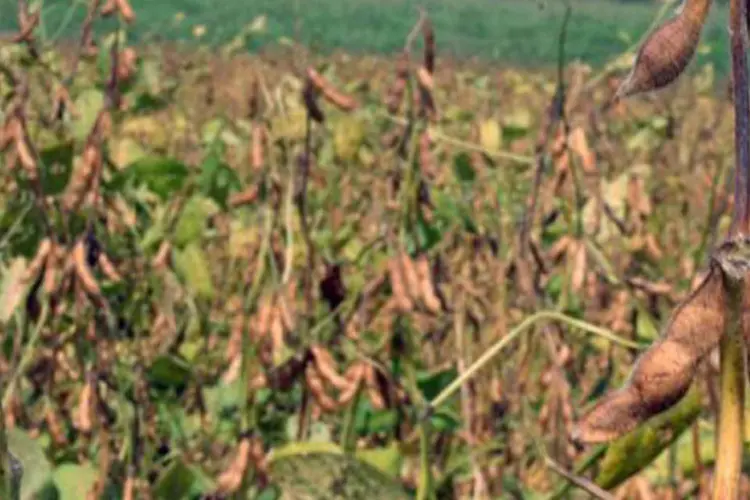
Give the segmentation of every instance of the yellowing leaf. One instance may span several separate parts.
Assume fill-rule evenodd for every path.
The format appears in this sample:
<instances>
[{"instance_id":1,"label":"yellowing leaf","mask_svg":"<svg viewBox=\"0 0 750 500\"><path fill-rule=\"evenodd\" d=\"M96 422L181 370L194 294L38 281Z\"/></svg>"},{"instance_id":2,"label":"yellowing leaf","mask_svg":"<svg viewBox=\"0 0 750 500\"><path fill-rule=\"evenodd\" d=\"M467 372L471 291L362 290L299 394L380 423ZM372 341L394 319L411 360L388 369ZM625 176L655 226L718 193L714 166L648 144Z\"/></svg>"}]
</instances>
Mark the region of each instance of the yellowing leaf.
<instances>
[{"instance_id":1,"label":"yellowing leaf","mask_svg":"<svg viewBox=\"0 0 750 500\"><path fill-rule=\"evenodd\" d=\"M93 89L88 89L77 96L74 102L74 106L77 112L77 116L73 122L73 134L76 139L84 139L89 135L98 115L104 104L104 95L101 91Z\"/></svg>"},{"instance_id":2,"label":"yellowing leaf","mask_svg":"<svg viewBox=\"0 0 750 500\"><path fill-rule=\"evenodd\" d=\"M23 281L23 277L26 271L27 263L25 258L19 257L14 260L4 274L2 282L2 288L0 292L0 322L5 323L11 318L15 310L22 301L27 287Z\"/></svg>"},{"instance_id":3,"label":"yellowing leaf","mask_svg":"<svg viewBox=\"0 0 750 500\"><path fill-rule=\"evenodd\" d=\"M350 161L355 159L364 139L364 127L362 122L354 116L346 115L335 122L333 134L335 155L342 161Z\"/></svg>"},{"instance_id":4,"label":"yellowing leaf","mask_svg":"<svg viewBox=\"0 0 750 500\"><path fill-rule=\"evenodd\" d=\"M489 119L483 121L480 125L479 129L480 135L480 143L483 148L489 152L496 152L501 149L502 141L502 130L499 123L495 120Z\"/></svg>"},{"instance_id":5,"label":"yellowing leaf","mask_svg":"<svg viewBox=\"0 0 750 500\"><path fill-rule=\"evenodd\" d=\"M212 298L215 292L209 266L209 261L205 254L201 245L197 242L189 245L182 250L174 250L173 255L175 270L179 273L191 293L206 299Z\"/></svg>"},{"instance_id":6,"label":"yellowing leaf","mask_svg":"<svg viewBox=\"0 0 750 500\"><path fill-rule=\"evenodd\" d=\"M128 136L144 140L151 147L157 149L164 149L168 146L170 133L168 127L158 121L155 117L149 116L138 116L127 119L122 126L122 134Z\"/></svg>"}]
</instances>

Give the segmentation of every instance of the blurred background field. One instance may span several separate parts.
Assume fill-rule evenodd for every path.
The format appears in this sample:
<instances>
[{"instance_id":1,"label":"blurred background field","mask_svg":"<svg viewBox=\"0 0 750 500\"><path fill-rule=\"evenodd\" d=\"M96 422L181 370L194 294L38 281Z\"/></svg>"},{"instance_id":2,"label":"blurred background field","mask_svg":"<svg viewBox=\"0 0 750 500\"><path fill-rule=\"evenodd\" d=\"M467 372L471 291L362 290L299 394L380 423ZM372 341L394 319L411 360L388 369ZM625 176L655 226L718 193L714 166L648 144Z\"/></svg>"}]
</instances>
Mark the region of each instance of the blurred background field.
<instances>
[{"instance_id":1,"label":"blurred background field","mask_svg":"<svg viewBox=\"0 0 750 500\"><path fill-rule=\"evenodd\" d=\"M133 4L142 20L132 31L136 40L145 41L161 40L190 42L200 38L201 42L217 45L227 42L245 26L260 15L267 16L267 31L249 41L249 48L257 50L291 38L316 51L323 52L345 48L348 52L393 53L403 46L403 35L411 27L416 6L422 5L430 12L438 35L441 56L452 55L462 58L475 58L517 66L545 67L555 63L558 53L557 40L564 4L561 0L256 0L249 2L238 0L134 0ZM663 2L648 0L570 0L573 9L567 47L569 59L577 59L596 67L605 63L636 42L648 27ZM717 1L704 32L696 66L711 62L719 75L725 75L728 68L726 28L722 24L727 9L724 1ZM77 1L71 9L69 2L44 2L44 17L46 25L55 27L50 37L71 37L85 14L85 2ZM0 0L0 27L0 31L13 29L16 22L13 14L17 0Z\"/></svg>"},{"instance_id":2,"label":"blurred background field","mask_svg":"<svg viewBox=\"0 0 750 500\"><path fill-rule=\"evenodd\" d=\"M715 360L705 363L700 382L676 407L609 446L577 447L569 432L586 407L626 381L639 352L655 341L674 309L700 281L712 246L728 226L732 206L732 112L725 94L728 65L725 2L716 1L690 72L670 89L613 104L611 98L631 64L635 47L664 5L661 1L572 0L563 72L556 74L564 7L561 0L132 0L136 21L94 15L95 42L76 50L89 0L36 0L44 15L34 34L41 47L36 54L23 44L0 43L0 124L20 115L7 112L21 89L5 73L22 73L29 85L24 116L39 162L42 196L28 187L35 169L0 154L0 372L10 448L24 465L23 500L80 499L93 490L108 500L254 498L468 498L585 500L593 497L563 474L568 471L624 500L703 498L713 477L717 373ZM419 35L405 71L398 56L418 18L418 5L427 8L438 46L429 93L406 94L407 76L429 60ZM316 97L325 119L313 124L309 91L311 69L352 102L350 108ZM85 296L67 263L72 251L99 287ZM0 32L17 33L17 0L0 0ZM499 344L502 351L457 390L449 389L481 356ZM85 162L94 150L102 157L98 178ZM37 309L50 296L55 301L48 318ZM566 84L565 102L556 98L560 82ZM431 414L424 407L447 393ZM402 83L395 106L388 102ZM743 447L750 452L750 428Z\"/></svg>"}]
</instances>

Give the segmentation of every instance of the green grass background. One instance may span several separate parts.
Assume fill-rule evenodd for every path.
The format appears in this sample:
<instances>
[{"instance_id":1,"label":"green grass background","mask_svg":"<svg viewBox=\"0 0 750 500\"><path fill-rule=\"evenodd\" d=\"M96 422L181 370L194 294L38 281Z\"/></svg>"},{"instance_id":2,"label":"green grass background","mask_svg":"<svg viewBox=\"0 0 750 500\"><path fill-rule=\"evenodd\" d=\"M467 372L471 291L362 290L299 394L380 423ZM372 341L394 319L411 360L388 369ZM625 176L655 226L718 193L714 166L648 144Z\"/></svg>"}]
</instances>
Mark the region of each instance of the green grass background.
<instances>
[{"instance_id":1,"label":"green grass background","mask_svg":"<svg viewBox=\"0 0 750 500\"><path fill-rule=\"evenodd\" d=\"M267 33L251 42L250 49L256 49L278 41L280 37L299 37L302 42L319 51L342 49L354 52L390 53L399 49L416 18L416 7L421 4L429 10L435 24L439 51L460 57L473 57L520 66L548 66L555 63L558 50L558 35L563 13L563 0L131 0L139 16L134 36L141 39L193 40L192 27L205 24L206 34L201 41L218 44L228 40L255 17L265 14L268 20ZM647 30L660 6L659 1L571 0L573 11L567 43L568 60L578 59L597 67L620 53ZM702 39L708 50L697 57L697 65L712 62L719 74L726 74L729 63L727 52L726 7L718 3L713 10ZM46 31L49 36L70 36L85 12L85 0L45 0L44 5ZM0 0L0 30L14 29L16 0ZM173 17L180 11L186 18L178 24Z\"/></svg>"}]
</instances>

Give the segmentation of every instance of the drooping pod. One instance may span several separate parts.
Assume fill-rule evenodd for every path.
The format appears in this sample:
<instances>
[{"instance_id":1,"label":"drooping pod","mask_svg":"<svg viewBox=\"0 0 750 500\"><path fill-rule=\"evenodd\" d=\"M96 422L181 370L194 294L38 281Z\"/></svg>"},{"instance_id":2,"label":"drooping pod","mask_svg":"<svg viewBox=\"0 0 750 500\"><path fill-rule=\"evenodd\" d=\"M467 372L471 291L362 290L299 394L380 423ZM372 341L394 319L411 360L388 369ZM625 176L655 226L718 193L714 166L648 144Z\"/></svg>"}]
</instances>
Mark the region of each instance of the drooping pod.
<instances>
[{"instance_id":1,"label":"drooping pod","mask_svg":"<svg viewBox=\"0 0 750 500\"><path fill-rule=\"evenodd\" d=\"M676 404L687 392L693 381L698 365L712 349L717 346L725 327L726 294L724 288L724 276L721 268L715 261L702 283L674 312L662 337L641 355L625 387L608 394L582 416L572 431L572 440L590 444L612 441L629 432L648 419Z\"/></svg>"},{"instance_id":2,"label":"drooping pod","mask_svg":"<svg viewBox=\"0 0 750 500\"><path fill-rule=\"evenodd\" d=\"M661 89L675 81L683 72L693 57L699 42L702 30L713 0L687 0L677 15L664 23L648 36L637 54L632 70L619 88L615 96L615 100L641 93Z\"/></svg>"}]
</instances>

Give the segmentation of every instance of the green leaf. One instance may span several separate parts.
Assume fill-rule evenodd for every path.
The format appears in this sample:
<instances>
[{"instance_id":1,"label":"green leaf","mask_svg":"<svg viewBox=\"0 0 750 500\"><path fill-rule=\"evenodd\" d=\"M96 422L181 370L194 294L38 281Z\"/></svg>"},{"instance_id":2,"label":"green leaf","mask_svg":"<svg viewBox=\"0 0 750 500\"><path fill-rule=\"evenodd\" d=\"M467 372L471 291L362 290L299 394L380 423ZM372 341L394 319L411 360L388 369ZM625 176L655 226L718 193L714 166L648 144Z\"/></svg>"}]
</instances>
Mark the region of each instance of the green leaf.
<instances>
[{"instance_id":1,"label":"green leaf","mask_svg":"<svg viewBox=\"0 0 750 500\"><path fill-rule=\"evenodd\" d=\"M201 192L212 199L223 208L227 209L227 200L231 192L241 189L241 183L235 171L228 165L222 161L217 151L213 150L205 159L201 166L201 171L198 182Z\"/></svg>"},{"instance_id":2,"label":"green leaf","mask_svg":"<svg viewBox=\"0 0 750 500\"><path fill-rule=\"evenodd\" d=\"M43 190L46 195L54 196L63 192L68 184L73 170L74 144L71 140L44 149L40 151L40 157L43 168L42 183Z\"/></svg>"},{"instance_id":3,"label":"green leaf","mask_svg":"<svg viewBox=\"0 0 750 500\"><path fill-rule=\"evenodd\" d=\"M371 449L358 450L354 455L359 459L370 464L394 479L400 478L401 469L403 461L403 457L400 451L398 444L393 440L387 447L383 447Z\"/></svg>"},{"instance_id":4,"label":"green leaf","mask_svg":"<svg viewBox=\"0 0 750 500\"><path fill-rule=\"evenodd\" d=\"M182 188L189 174L189 170L187 166L178 160L166 157L152 156L147 156L136 161L118 173L112 181L112 185L117 188L128 182L133 182L138 185L145 185L151 191L164 200L168 199L171 195Z\"/></svg>"},{"instance_id":5,"label":"green leaf","mask_svg":"<svg viewBox=\"0 0 750 500\"><path fill-rule=\"evenodd\" d=\"M675 406L650 420L632 432L613 442L608 448L606 454L600 464L599 473L596 479L596 483L603 488L608 489L614 488L650 464L659 454L673 443L693 422L700 415L702 397L700 388L695 383L684 398Z\"/></svg>"},{"instance_id":6,"label":"green leaf","mask_svg":"<svg viewBox=\"0 0 750 500\"><path fill-rule=\"evenodd\" d=\"M225 120L221 118L215 118L205 123L201 129L201 138L204 145L208 145L220 140L221 138L221 133L226 126Z\"/></svg>"},{"instance_id":7,"label":"green leaf","mask_svg":"<svg viewBox=\"0 0 750 500\"><path fill-rule=\"evenodd\" d=\"M355 426L356 430L359 435L368 435L391 432L397 424L398 420L398 416L395 410L391 409L376 410L372 406L368 398L359 398L359 402L357 408L355 416Z\"/></svg>"},{"instance_id":8,"label":"green leaf","mask_svg":"<svg viewBox=\"0 0 750 500\"><path fill-rule=\"evenodd\" d=\"M201 246L197 243L193 243L181 250L175 249L173 252L173 259L176 270L192 293L199 297L210 299L213 297L215 292L211 277L208 260Z\"/></svg>"},{"instance_id":9,"label":"green leaf","mask_svg":"<svg viewBox=\"0 0 750 500\"><path fill-rule=\"evenodd\" d=\"M285 498L292 498L300 500L366 498L374 500L397 500L410 498L397 480L365 461L344 453L334 444L316 443L312 446L305 443L294 443L290 446L284 447L280 453L275 449L269 461L270 478L282 491Z\"/></svg>"},{"instance_id":10,"label":"green leaf","mask_svg":"<svg viewBox=\"0 0 750 500\"><path fill-rule=\"evenodd\" d=\"M465 152L461 152L454 156L453 163L453 169L456 176L460 182L469 183L474 181L476 177L476 173L472 164L470 155Z\"/></svg>"},{"instance_id":11,"label":"green leaf","mask_svg":"<svg viewBox=\"0 0 750 500\"><path fill-rule=\"evenodd\" d=\"M191 243L199 241L205 230L208 219L217 212L217 208L211 200L199 195L195 195L187 201L181 212L175 227L172 241L177 247L181 248Z\"/></svg>"},{"instance_id":12,"label":"green leaf","mask_svg":"<svg viewBox=\"0 0 750 500\"><path fill-rule=\"evenodd\" d=\"M182 359L174 355L161 355L155 359L148 371L148 377L151 383L160 386L165 387L184 388L191 376L191 369L189 364Z\"/></svg>"},{"instance_id":13,"label":"green leaf","mask_svg":"<svg viewBox=\"0 0 750 500\"><path fill-rule=\"evenodd\" d=\"M59 500L78 500L86 498L88 493L97 481L99 475L97 470L91 466L67 463L59 466L54 470L53 477L53 481L60 495Z\"/></svg>"},{"instance_id":14,"label":"green leaf","mask_svg":"<svg viewBox=\"0 0 750 500\"><path fill-rule=\"evenodd\" d=\"M25 432L17 428L7 430L8 451L20 462L22 467L21 500L32 500L38 492L41 491L51 478L51 467L49 462L39 440L32 438Z\"/></svg>"},{"instance_id":15,"label":"green leaf","mask_svg":"<svg viewBox=\"0 0 750 500\"><path fill-rule=\"evenodd\" d=\"M446 408L442 408L435 411L435 413L431 416L430 421L431 427L438 432L453 432L457 430L461 427L461 420L459 416Z\"/></svg>"},{"instance_id":16,"label":"green leaf","mask_svg":"<svg viewBox=\"0 0 750 500\"><path fill-rule=\"evenodd\" d=\"M214 418L218 418L240 407L246 396L242 378L241 377L229 384L220 383L215 386L203 389L206 407L208 411Z\"/></svg>"},{"instance_id":17,"label":"green leaf","mask_svg":"<svg viewBox=\"0 0 750 500\"><path fill-rule=\"evenodd\" d=\"M637 304L636 323L636 332L639 339L648 340L653 341L659 337L659 331L655 324L654 320L647 310L640 304Z\"/></svg>"},{"instance_id":18,"label":"green leaf","mask_svg":"<svg viewBox=\"0 0 750 500\"><path fill-rule=\"evenodd\" d=\"M416 239L420 249L423 251L428 251L442 240L442 232L434 225L425 220L421 212L419 212L417 218L416 233Z\"/></svg>"},{"instance_id":19,"label":"green leaf","mask_svg":"<svg viewBox=\"0 0 750 500\"><path fill-rule=\"evenodd\" d=\"M153 491L156 498L169 500L187 498L191 498L195 495L199 495L207 493L213 490L214 486L212 481L206 477L202 471L196 467L186 464L182 457L177 457L171 461L169 465L163 470L156 481Z\"/></svg>"},{"instance_id":20,"label":"green leaf","mask_svg":"<svg viewBox=\"0 0 750 500\"><path fill-rule=\"evenodd\" d=\"M465 206L457 204L451 196L439 191L433 191L433 195L436 211L436 215L446 223L450 225L461 224L465 230L474 233L478 233L478 227L474 222L470 210Z\"/></svg>"},{"instance_id":21,"label":"green leaf","mask_svg":"<svg viewBox=\"0 0 750 500\"><path fill-rule=\"evenodd\" d=\"M74 106L77 112L77 117L72 124L72 130L74 138L78 140L85 139L90 133L100 111L103 107L105 102L105 97L102 91L94 89L87 89L77 96L74 102Z\"/></svg>"},{"instance_id":22,"label":"green leaf","mask_svg":"<svg viewBox=\"0 0 750 500\"><path fill-rule=\"evenodd\" d=\"M423 394L425 399L429 401L433 399L457 377L457 370L454 368L448 368L448 369L432 372L422 372L417 374L417 383L418 387Z\"/></svg>"}]
</instances>

